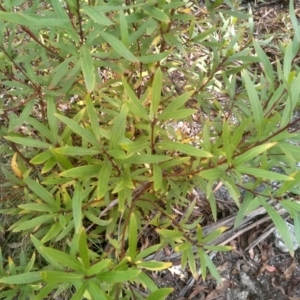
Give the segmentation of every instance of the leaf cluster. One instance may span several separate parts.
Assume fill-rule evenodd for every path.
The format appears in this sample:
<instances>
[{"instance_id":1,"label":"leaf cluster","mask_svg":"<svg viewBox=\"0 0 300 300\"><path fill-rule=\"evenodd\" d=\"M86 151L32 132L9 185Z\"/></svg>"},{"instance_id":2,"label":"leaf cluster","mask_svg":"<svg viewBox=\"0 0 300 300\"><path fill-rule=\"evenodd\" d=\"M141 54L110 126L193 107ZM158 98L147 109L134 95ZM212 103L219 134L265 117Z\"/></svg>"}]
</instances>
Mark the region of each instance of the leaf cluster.
<instances>
[{"instance_id":1,"label":"leaf cluster","mask_svg":"<svg viewBox=\"0 0 300 300\"><path fill-rule=\"evenodd\" d=\"M3 93L1 108L3 147L0 153L14 159L19 175L2 165L6 187L22 190L22 199L1 210L2 214L18 215L18 220L9 226L8 230L30 235L31 246L35 251L30 259L23 259L17 272L12 260L2 261L0 299L19 295L19 299L42 299L55 290L55 296L66 291L74 291L69 299L164 299L173 290L169 288L158 289L149 272L170 268L172 262L154 260L154 254L170 247L180 255L182 268L187 267L196 279L201 273L204 279L208 270L220 282L220 277L208 253L214 251L228 251L232 248L214 243L227 228L221 227L204 235L203 227L209 222L216 221L219 207L214 192L215 183L222 183L235 201L234 208L239 210L235 226L239 225L249 210L264 206L293 255L292 243L286 225L272 203L279 203L293 218L298 229L300 207L296 197L299 193L299 117L294 115L300 100L299 73L292 63L299 53L299 27L291 4L290 12L295 35L282 50L282 61L271 62L263 50L268 40L253 38L253 16L239 11L227 0L228 9L218 9L219 1L212 5L207 2L205 12L193 1L97 1L22 1L3 1L0 7L0 77ZM191 199L191 192L196 186L206 194L206 200ZM200 209L203 200L209 204L209 215Z\"/></svg>"}]
</instances>

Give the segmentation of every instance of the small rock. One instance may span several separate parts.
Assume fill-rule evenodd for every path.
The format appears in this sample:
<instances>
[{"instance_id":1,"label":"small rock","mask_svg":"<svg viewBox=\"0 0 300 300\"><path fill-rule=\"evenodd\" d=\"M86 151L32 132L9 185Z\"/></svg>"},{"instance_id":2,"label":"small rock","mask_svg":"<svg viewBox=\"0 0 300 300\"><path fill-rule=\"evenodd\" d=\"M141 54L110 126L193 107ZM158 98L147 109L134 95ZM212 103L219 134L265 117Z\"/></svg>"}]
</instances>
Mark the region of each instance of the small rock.
<instances>
[{"instance_id":1,"label":"small rock","mask_svg":"<svg viewBox=\"0 0 300 300\"><path fill-rule=\"evenodd\" d=\"M288 252L288 249L282 240L281 236L277 229L274 231L275 241L275 246L280 250L283 252ZM299 246L296 239L295 234L295 230L293 225L287 222L286 223L287 225L292 238L293 246L294 246L294 250L297 250Z\"/></svg>"}]
</instances>

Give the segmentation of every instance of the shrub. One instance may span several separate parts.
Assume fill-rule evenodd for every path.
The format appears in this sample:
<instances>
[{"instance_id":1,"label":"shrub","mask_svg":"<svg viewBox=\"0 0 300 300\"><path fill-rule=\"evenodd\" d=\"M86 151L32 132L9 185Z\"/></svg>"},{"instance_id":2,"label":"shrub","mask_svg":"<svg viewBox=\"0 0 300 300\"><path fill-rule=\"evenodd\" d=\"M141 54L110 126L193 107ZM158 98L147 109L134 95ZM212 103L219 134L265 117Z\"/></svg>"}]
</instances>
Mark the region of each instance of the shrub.
<instances>
[{"instance_id":1,"label":"shrub","mask_svg":"<svg viewBox=\"0 0 300 300\"><path fill-rule=\"evenodd\" d=\"M300 75L293 62L299 51L300 32L292 6L290 10L296 36L280 47L282 60L272 64L262 48L272 40L254 39L252 15L238 11L228 0L229 10L215 8L221 3L206 3L207 11L191 1L97 1L3 1L0 6L2 107L1 112L2 155L4 162L11 161L11 168L2 166L6 192L18 191L18 199L7 203L1 214L15 216L8 230L30 237L31 246L21 253L18 267L11 258L2 257L1 278L2 288L1 299L10 299L18 295L19 299L43 299L51 293L69 293L68 299L163 299L171 292L172 288L158 288L148 272L171 267L171 262L154 260L152 254L169 247L181 254L181 267L187 265L195 279L201 274L205 279L207 267L216 280L221 279L208 253L212 251L228 251L232 247L213 244L226 228L221 227L205 235L201 227L217 218L218 207L212 187L218 182L226 186L239 210L235 226L241 222L247 211L263 206L281 233L292 255L292 243L284 221L269 200L280 204L294 219L299 233L299 203L291 198L291 193L298 194L300 175L296 164L299 160L297 119L292 120L293 113L297 108L300 90ZM212 216L209 220L197 212L197 200L188 197L196 186L206 194Z\"/></svg>"}]
</instances>

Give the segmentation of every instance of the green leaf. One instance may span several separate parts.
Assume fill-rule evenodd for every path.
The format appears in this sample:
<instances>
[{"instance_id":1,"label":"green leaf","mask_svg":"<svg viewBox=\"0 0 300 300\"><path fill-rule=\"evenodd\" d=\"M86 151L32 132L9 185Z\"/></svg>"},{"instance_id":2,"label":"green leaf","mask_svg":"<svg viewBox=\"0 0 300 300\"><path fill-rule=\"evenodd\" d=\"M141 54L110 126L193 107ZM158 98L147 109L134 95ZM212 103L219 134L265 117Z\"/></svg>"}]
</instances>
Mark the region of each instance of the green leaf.
<instances>
[{"instance_id":1,"label":"green leaf","mask_svg":"<svg viewBox=\"0 0 300 300\"><path fill-rule=\"evenodd\" d=\"M26 103L22 112L20 116L17 120L15 124L14 125L15 128L13 129L17 129L25 122L27 122L27 120L32 112L33 106L34 108L35 100L35 99L32 100Z\"/></svg>"},{"instance_id":2,"label":"green leaf","mask_svg":"<svg viewBox=\"0 0 300 300\"><path fill-rule=\"evenodd\" d=\"M167 269L171 267L172 265L172 263L170 262L166 262L150 261L146 261L138 262L137 260L136 264L138 267L153 271L159 271Z\"/></svg>"},{"instance_id":3,"label":"green leaf","mask_svg":"<svg viewBox=\"0 0 300 300\"><path fill-rule=\"evenodd\" d=\"M68 23L68 19L57 19L46 17L40 17L35 16L35 17L15 12L6 12L0 11L0 20L9 22L10 23L28 26L29 23L31 27L32 26L46 27L48 28L50 23L51 25L52 26L60 26L66 23Z\"/></svg>"},{"instance_id":4,"label":"green leaf","mask_svg":"<svg viewBox=\"0 0 300 300\"><path fill-rule=\"evenodd\" d=\"M84 211L84 215L91 221L96 224L100 226L104 226L105 227L113 221L113 219L109 218L111 219L104 219L106 220L101 219L97 216L95 216L87 211Z\"/></svg>"},{"instance_id":5,"label":"green leaf","mask_svg":"<svg viewBox=\"0 0 300 300\"><path fill-rule=\"evenodd\" d=\"M58 133L58 124L57 119L54 114L57 112L56 107L56 103L54 99L54 97L48 95L46 96L47 110L47 118L49 126L50 131L53 137L53 141L55 142L57 141Z\"/></svg>"},{"instance_id":6,"label":"green leaf","mask_svg":"<svg viewBox=\"0 0 300 300\"><path fill-rule=\"evenodd\" d=\"M68 170L66 170L60 173L59 175L63 177L80 178L85 178L97 176L101 167L100 165L85 165L87 166L82 166L73 168Z\"/></svg>"},{"instance_id":7,"label":"green leaf","mask_svg":"<svg viewBox=\"0 0 300 300\"><path fill-rule=\"evenodd\" d=\"M256 90L249 76L248 71L244 70L242 72L242 77L245 83L246 88L247 92L254 118L256 127L258 134L258 136L261 136L262 132L263 118L263 111L261 103Z\"/></svg>"},{"instance_id":8,"label":"green leaf","mask_svg":"<svg viewBox=\"0 0 300 300\"><path fill-rule=\"evenodd\" d=\"M79 272L81 273L85 273L85 270L83 266L80 261L79 261L74 257L61 251L47 247L43 246L39 248L40 252L49 257L53 260L58 262L63 266Z\"/></svg>"},{"instance_id":9,"label":"green leaf","mask_svg":"<svg viewBox=\"0 0 300 300\"><path fill-rule=\"evenodd\" d=\"M223 13L221 14L228 15L234 17L238 19L249 19L250 16L251 18L251 15L246 13L242 13L237 11L221 9L218 9L218 12Z\"/></svg>"},{"instance_id":10,"label":"green leaf","mask_svg":"<svg viewBox=\"0 0 300 300\"><path fill-rule=\"evenodd\" d=\"M90 265L89 248L88 248L86 232L84 227L82 227L79 234L78 247L80 257L85 268L87 270L89 269Z\"/></svg>"},{"instance_id":11,"label":"green leaf","mask_svg":"<svg viewBox=\"0 0 300 300\"><path fill-rule=\"evenodd\" d=\"M169 23L170 21L169 17L162 11L153 5L145 5L142 7L145 12L155 19L162 22Z\"/></svg>"},{"instance_id":12,"label":"green leaf","mask_svg":"<svg viewBox=\"0 0 300 300\"><path fill-rule=\"evenodd\" d=\"M56 88L57 86L66 75L69 71L69 64L76 59L75 57L71 57L64 60L64 61L54 68L52 75L52 78L48 87L48 88L52 90Z\"/></svg>"},{"instance_id":13,"label":"green leaf","mask_svg":"<svg viewBox=\"0 0 300 300\"><path fill-rule=\"evenodd\" d=\"M68 146L63 146L65 147L56 148L55 151L60 154L72 156L77 156L75 155L81 156L90 155L92 156L101 153L101 152L99 149L91 148L78 147Z\"/></svg>"},{"instance_id":14,"label":"green leaf","mask_svg":"<svg viewBox=\"0 0 300 300\"><path fill-rule=\"evenodd\" d=\"M48 212L52 210L53 209L50 205L46 204L38 203L29 203L25 204L22 204L18 205L18 207L25 210L32 211Z\"/></svg>"},{"instance_id":15,"label":"green leaf","mask_svg":"<svg viewBox=\"0 0 300 300\"><path fill-rule=\"evenodd\" d=\"M294 248L290 232L286 223L278 213L271 205L267 203L263 197L258 197L258 198L260 202L266 210L268 214L274 223L276 228L280 234L283 241L287 247L291 256L293 257L294 255Z\"/></svg>"},{"instance_id":16,"label":"green leaf","mask_svg":"<svg viewBox=\"0 0 300 300\"><path fill-rule=\"evenodd\" d=\"M27 273L15 275L7 277L1 277L0 279L0 283L7 284L26 284L33 283L39 281L43 280L42 279L40 272L29 272L31 273Z\"/></svg>"},{"instance_id":17,"label":"green leaf","mask_svg":"<svg viewBox=\"0 0 300 300\"><path fill-rule=\"evenodd\" d=\"M190 247L185 250L185 251L187 255L188 263L189 267L193 277L197 280L199 277L199 275L197 271L196 264L195 255L191 247Z\"/></svg>"},{"instance_id":18,"label":"green leaf","mask_svg":"<svg viewBox=\"0 0 300 300\"><path fill-rule=\"evenodd\" d=\"M116 119L112 129L112 133L110 141L110 149L118 148L117 147L119 143L122 136L123 138L125 134L126 123L126 119L128 111L126 104L123 104L121 110Z\"/></svg>"},{"instance_id":19,"label":"green leaf","mask_svg":"<svg viewBox=\"0 0 300 300\"><path fill-rule=\"evenodd\" d=\"M203 249L204 248L198 248L198 255L200 260L200 264L201 272L203 280L207 279L206 278L206 268L207 268L205 252Z\"/></svg>"},{"instance_id":20,"label":"green leaf","mask_svg":"<svg viewBox=\"0 0 300 300\"><path fill-rule=\"evenodd\" d=\"M57 162L65 169L69 169L73 168L73 166L69 159L64 155L57 152L55 148L51 147L49 149L53 155L55 159L55 162ZM48 160L48 161L49 162L51 159ZM45 168L45 165L44 166Z\"/></svg>"},{"instance_id":21,"label":"green leaf","mask_svg":"<svg viewBox=\"0 0 300 300\"><path fill-rule=\"evenodd\" d=\"M31 163L34 164L41 164L43 163L52 157L52 154L50 150L45 150L47 151L44 151L40 153L30 160Z\"/></svg>"},{"instance_id":22,"label":"green leaf","mask_svg":"<svg viewBox=\"0 0 300 300\"><path fill-rule=\"evenodd\" d=\"M205 170L200 172L199 175L200 176L204 178L209 180L213 180L218 179L224 176L225 173L224 170L217 168L213 169L211 169Z\"/></svg>"},{"instance_id":23,"label":"green leaf","mask_svg":"<svg viewBox=\"0 0 300 300\"><path fill-rule=\"evenodd\" d=\"M261 169L255 168L251 168L239 166L235 168L238 171L242 173L255 176L257 178L261 178L273 180L280 180L287 181L294 180L294 178L289 176Z\"/></svg>"},{"instance_id":24,"label":"green leaf","mask_svg":"<svg viewBox=\"0 0 300 300\"><path fill-rule=\"evenodd\" d=\"M259 45L257 41L254 38L253 42L256 52L259 58L265 74L269 84L269 89L272 91L274 87L274 74L273 67L267 55L266 54Z\"/></svg>"},{"instance_id":25,"label":"green leaf","mask_svg":"<svg viewBox=\"0 0 300 300\"><path fill-rule=\"evenodd\" d=\"M193 91L190 91L183 94L178 97L174 98L162 112L158 117L160 120L164 120L167 119L166 115L170 114L168 113L172 113L175 111L179 108L180 108L185 104L187 100L189 100L191 96L195 93L194 89Z\"/></svg>"},{"instance_id":26,"label":"green leaf","mask_svg":"<svg viewBox=\"0 0 300 300\"><path fill-rule=\"evenodd\" d=\"M138 241L137 234L137 222L136 217L134 213L132 213L130 217L130 219L128 231L129 252L129 256L132 262L134 262L136 255L137 245Z\"/></svg>"},{"instance_id":27,"label":"green leaf","mask_svg":"<svg viewBox=\"0 0 300 300\"><path fill-rule=\"evenodd\" d=\"M109 183L112 170L112 166L111 162L107 159L105 159L101 168L99 172L98 180L97 185L97 197L100 198L104 197L109 187Z\"/></svg>"},{"instance_id":28,"label":"green leaf","mask_svg":"<svg viewBox=\"0 0 300 300\"><path fill-rule=\"evenodd\" d=\"M80 228L81 230L82 222L82 195L83 191L81 186L78 182L75 187L75 189L72 200L72 204L73 220L76 234L77 233L79 233Z\"/></svg>"},{"instance_id":29,"label":"green leaf","mask_svg":"<svg viewBox=\"0 0 300 300\"><path fill-rule=\"evenodd\" d=\"M42 279L46 281L46 282L59 283L68 283L66 282L72 283L76 280L78 280L83 279L84 275L80 274L71 273L67 272L55 271L42 271L41 273Z\"/></svg>"},{"instance_id":30,"label":"green leaf","mask_svg":"<svg viewBox=\"0 0 300 300\"><path fill-rule=\"evenodd\" d=\"M21 144L19 145L26 146L36 148L47 148L47 149L52 145L35 139L26 138L20 137L4 136L4 138L14 143Z\"/></svg>"},{"instance_id":31,"label":"green leaf","mask_svg":"<svg viewBox=\"0 0 300 300\"><path fill-rule=\"evenodd\" d=\"M204 245L204 249L206 249L212 251L219 252L223 252L232 251L234 248L231 246L216 246L208 245Z\"/></svg>"},{"instance_id":32,"label":"green leaf","mask_svg":"<svg viewBox=\"0 0 300 300\"><path fill-rule=\"evenodd\" d=\"M203 251L203 255L205 262L205 264L208 268L212 276L216 279L219 284L223 283L222 282L221 276L220 275L216 267L209 256Z\"/></svg>"},{"instance_id":33,"label":"green leaf","mask_svg":"<svg viewBox=\"0 0 300 300\"><path fill-rule=\"evenodd\" d=\"M253 199L253 194L249 192L246 192L246 193L243 200L242 204L240 205L238 213L235 220L234 228L238 228L238 227L244 219L247 208Z\"/></svg>"},{"instance_id":34,"label":"green leaf","mask_svg":"<svg viewBox=\"0 0 300 300\"><path fill-rule=\"evenodd\" d=\"M175 239L180 238L183 236L183 233L178 231L173 230L161 229L156 229L156 232L163 236L167 238Z\"/></svg>"},{"instance_id":35,"label":"green leaf","mask_svg":"<svg viewBox=\"0 0 300 300\"><path fill-rule=\"evenodd\" d=\"M68 129L69 128L83 138L96 147L100 149L101 149L99 143L94 135L89 131L81 126L73 120L61 115L57 114L54 115L60 120L67 125Z\"/></svg>"},{"instance_id":36,"label":"green leaf","mask_svg":"<svg viewBox=\"0 0 300 300\"><path fill-rule=\"evenodd\" d=\"M29 229L37 228L43 224L45 224L50 220L52 219L53 221L53 216L51 215L43 215L31 219L27 221L24 221L20 224L16 226L15 224L11 225L11 228L10 226L9 230L13 229L13 232L18 232L23 231Z\"/></svg>"},{"instance_id":37,"label":"green leaf","mask_svg":"<svg viewBox=\"0 0 300 300\"><path fill-rule=\"evenodd\" d=\"M85 100L87 108L87 112L90 120L93 131L97 140L100 141L101 137L101 131L99 123L99 117L90 97L90 95L87 95Z\"/></svg>"},{"instance_id":38,"label":"green leaf","mask_svg":"<svg viewBox=\"0 0 300 300\"><path fill-rule=\"evenodd\" d=\"M46 138L53 143L55 143L55 141L51 132L47 127L35 119L30 117L29 117L25 120L30 124L37 130L42 134L40 135Z\"/></svg>"},{"instance_id":39,"label":"green leaf","mask_svg":"<svg viewBox=\"0 0 300 300\"><path fill-rule=\"evenodd\" d=\"M91 276L99 274L102 270L106 268L110 265L111 261L110 259L104 259L94 264L89 268L87 272L87 276Z\"/></svg>"},{"instance_id":40,"label":"green leaf","mask_svg":"<svg viewBox=\"0 0 300 300\"><path fill-rule=\"evenodd\" d=\"M101 36L104 38L107 43L111 45L111 46L119 55L132 62L138 62L138 59L127 49L125 45L114 36L110 34L105 32L101 32Z\"/></svg>"},{"instance_id":41,"label":"green leaf","mask_svg":"<svg viewBox=\"0 0 300 300\"><path fill-rule=\"evenodd\" d=\"M132 154L137 152L141 152L143 150L147 147L149 147L149 141L145 141L141 140L140 141L136 141L128 143L120 143L121 148L128 152L128 154ZM123 158L119 158L121 159L123 159L127 158L127 156L126 154ZM123 152L122 155L124 154Z\"/></svg>"},{"instance_id":42,"label":"green leaf","mask_svg":"<svg viewBox=\"0 0 300 300\"><path fill-rule=\"evenodd\" d=\"M295 232L296 242L297 240L298 245L300 245L300 215L299 213L292 219L294 220Z\"/></svg>"},{"instance_id":43,"label":"green leaf","mask_svg":"<svg viewBox=\"0 0 300 300\"><path fill-rule=\"evenodd\" d=\"M92 299L103 300L107 300L108 298L107 299L106 295L94 281L90 280L88 282L87 290L92 298Z\"/></svg>"},{"instance_id":44,"label":"green leaf","mask_svg":"<svg viewBox=\"0 0 300 300\"><path fill-rule=\"evenodd\" d=\"M160 289L155 291L150 294L151 295L147 297L146 300L162 300L166 299L168 295L172 293L174 289L172 288L160 288Z\"/></svg>"},{"instance_id":45,"label":"green leaf","mask_svg":"<svg viewBox=\"0 0 300 300\"><path fill-rule=\"evenodd\" d=\"M121 36L122 42L127 48L129 45L129 39L128 28L128 24L125 17L123 10L122 9L119 13L120 29Z\"/></svg>"},{"instance_id":46,"label":"green leaf","mask_svg":"<svg viewBox=\"0 0 300 300\"><path fill-rule=\"evenodd\" d=\"M159 289L157 287L156 285L152 279L146 274L143 272L142 272L135 278L135 282L138 282L143 284L143 285L147 287L147 289L151 292L153 292Z\"/></svg>"},{"instance_id":47,"label":"green leaf","mask_svg":"<svg viewBox=\"0 0 300 300\"><path fill-rule=\"evenodd\" d=\"M227 161L229 166L231 166L232 158L232 151L231 138L228 121L224 119L223 124L223 131L222 135L223 139L223 146Z\"/></svg>"},{"instance_id":48,"label":"green leaf","mask_svg":"<svg viewBox=\"0 0 300 300\"><path fill-rule=\"evenodd\" d=\"M244 153L243 153L239 155L233 160L233 164L236 166L237 166L245 162L248 162L259 155L263 152L276 145L278 143L276 142L272 142L274 143L269 143L260 145L253 148L252 148Z\"/></svg>"},{"instance_id":49,"label":"green leaf","mask_svg":"<svg viewBox=\"0 0 300 300\"><path fill-rule=\"evenodd\" d=\"M202 243L205 244L211 242L217 238L225 231L229 228L226 227L219 227L208 235L203 238L202 239Z\"/></svg>"},{"instance_id":50,"label":"green leaf","mask_svg":"<svg viewBox=\"0 0 300 300\"><path fill-rule=\"evenodd\" d=\"M159 114L158 118L159 120L163 120L176 119L174 120L184 119L188 117L197 112L197 110L193 109L181 109L179 110L178 110L170 112L163 114L163 116L162 118Z\"/></svg>"},{"instance_id":51,"label":"green leaf","mask_svg":"<svg viewBox=\"0 0 300 300\"><path fill-rule=\"evenodd\" d=\"M154 190L157 191L161 188L163 178L162 177L162 171L158 164L153 164L153 174L154 186Z\"/></svg>"},{"instance_id":52,"label":"green leaf","mask_svg":"<svg viewBox=\"0 0 300 300\"><path fill-rule=\"evenodd\" d=\"M69 300L81 300L85 298L83 297L87 289L88 283L88 281L85 281L83 284L78 287L76 287L76 292L73 294L71 299ZM35 298L34 300L36 300Z\"/></svg>"},{"instance_id":53,"label":"green leaf","mask_svg":"<svg viewBox=\"0 0 300 300\"><path fill-rule=\"evenodd\" d=\"M129 269L125 271L112 271L104 272L98 275L96 275L96 278L102 281L112 283L118 283L126 282L132 280L142 272L139 270L135 270Z\"/></svg>"},{"instance_id":54,"label":"green leaf","mask_svg":"<svg viewBox=\"0 0 300 300\"><path fill-rule=\"evenodd\" d=\"M94 64L93 61L90 51L86 45L85 44L81 46L80 53L80 57L81 67L87 92L90 93L94 90L96 81Z\"/></svg>"},{"instance_id":55,"label":"green leaf","mask_svg":"<svg viewBox=\"0 0 300 300\"><path fill-rule=\"evenodd\" d=\"M160 142L156 145L161 149L171 151L178 151L185 154L198 157L212 157L213 155L207 152L197 148L191 145L185 144L183 144L179 142Z\"/></svg>"},{"instance_id":56,"label":"green leaf","mask_svg":"<svg viewBox=\"0 0 300 300\"><path fill-rule=\"evenodd\" d=\"M121 162L125 163L140 164L145 164L158 163L172 159L172 157L163 155L150 155L146 154L144 155L136 155L126 159Z\"/></svg>"},{"instance_id":57,"label":"green leaf","mask_svg":"<svg viewBox=\"0 0 300 300\"><path fill-rule=\"evenodd\" d=\"M122 80L123 86L126 93L129 98L130 103L132 103L134 112L132 111L134 114L140 117L145 120L149 120L149 118L146 109L145 109L140 101L135 94L133 90L132 90L127 82L123 76Z\"/></svg>"},{"instance_id":58,"label":"green leaf","mask_svg":"<svg viewBox=\"0 0 300 300\"><path fill-rule=\"evenodd\" d=\"M294 59L293 48L293 42L290 40L285 50L283 64L283 72L285 80L289 81L288 80L288 79L290 75L292 63L293 57Z\"/></svg>"},{"instance_id":59,"label":"green leaf","mask_svg":"<svg viewBox=\"0 0 300 300\"><path fill-rule=\"evenodd\" d=\"M142 251L138 253L136 257L136 261L140 260L159 250L161 248L162 244L158 244L151 246Z\"/></svg>"},{"instance_id":60,"label":"green leaf","mask_svg":"<svg viewBox=\"0 0 300 300\"><path fill-rule=\"evenodd\" d=\"M59 209L59 205L55 200L50 192L37 182L28 177L24 177L24 179L23 179L26 185L39 197L44 201L50 205L54 211L58 210Z\"/></svg>"},{"instance_id":61,"label":"green leaf","mask_svg":"<svg viewBox=\"0 0 300 300\"><path fill-rule=\"evenodd\" d=\"M156 118L156 116L158 108L161 98L162 80L162 73L160 68L158 68L155 73L152 88L152 96L150 110L153 116Z\"/></svg>"},{"instance_id":62,"label":"green leaf","mask_svg":"<svg viewBox=\"0 0 300 300\"><path fill-rule=\"evenodd\" d=\"M138 59L141 63L148 64L164 60L165 59L173 52L169 51L165 51L160 53L147 55L146 56L142 56L138 57Z\"/></svg>"},{"instance_id":63,"label":"green leaf","mask_svg":"<svg viewBox=\"0 0 300 300\"><path fill-rule=\"evenodd\" d=\"M95 22L101 25L108 26L115 24L104 14L97 9L97 7L83 5L81 7L86 14Z\"/></svg>"}]
</instances>

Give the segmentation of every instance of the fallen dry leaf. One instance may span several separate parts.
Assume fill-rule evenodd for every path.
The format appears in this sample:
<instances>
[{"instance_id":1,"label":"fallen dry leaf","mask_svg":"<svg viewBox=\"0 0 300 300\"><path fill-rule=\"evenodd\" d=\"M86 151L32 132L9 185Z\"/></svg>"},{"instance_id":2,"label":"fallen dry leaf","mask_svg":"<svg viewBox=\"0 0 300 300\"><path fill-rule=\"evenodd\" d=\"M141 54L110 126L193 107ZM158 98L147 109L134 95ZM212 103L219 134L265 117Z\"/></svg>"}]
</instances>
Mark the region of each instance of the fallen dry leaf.
<instances>
[{"instance_id":1,"label":"fallen dry leaf","mask_svg":"<svg viewBox=\"0 0 300 300\"><path fill-rule=\"evenodd\" d=\"M207 287L199 285L197 286L196 286L192 293L190 295L188 299L192 299L200 294L202 295L196 299L204 299L205 295L203 292L208 293L208 291Z\"/></svg>"},{"instance_id":2,"label":"fallen dry leaf","mask_svg":"<svg viewBox=\"0 0 300 300\"><path fill-rule=\"evenodd\" d=\"M287 280L289 280L291 278L295 271L297 266L297 261L294 260L290 266L286 269L284 273L281 277L282 277Z\"/></svg>"}]
</instances>

